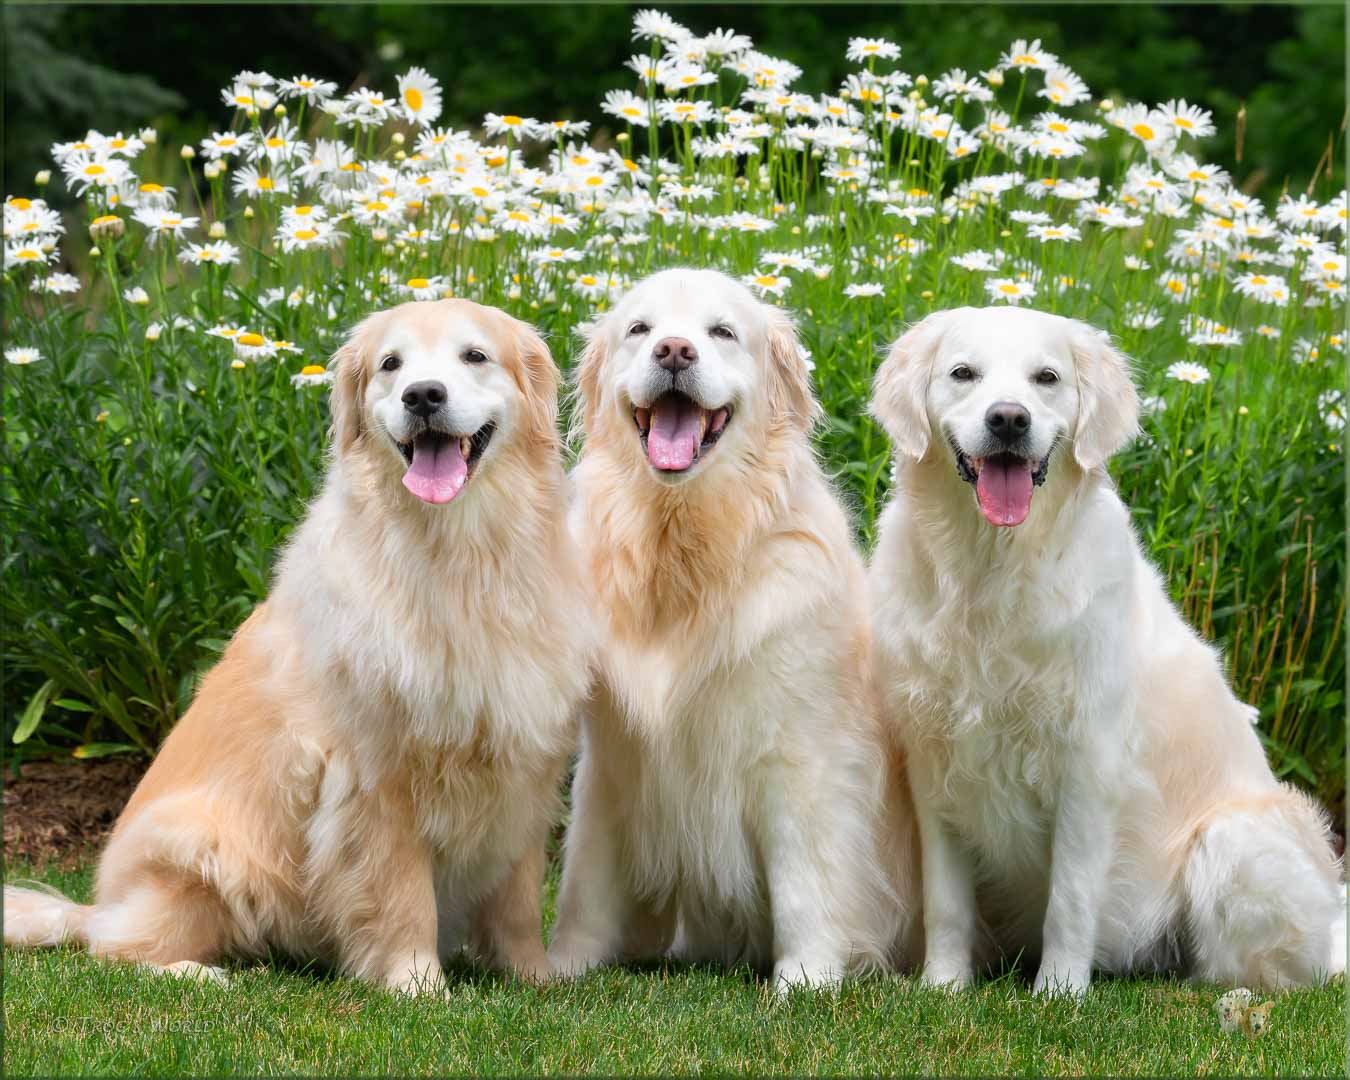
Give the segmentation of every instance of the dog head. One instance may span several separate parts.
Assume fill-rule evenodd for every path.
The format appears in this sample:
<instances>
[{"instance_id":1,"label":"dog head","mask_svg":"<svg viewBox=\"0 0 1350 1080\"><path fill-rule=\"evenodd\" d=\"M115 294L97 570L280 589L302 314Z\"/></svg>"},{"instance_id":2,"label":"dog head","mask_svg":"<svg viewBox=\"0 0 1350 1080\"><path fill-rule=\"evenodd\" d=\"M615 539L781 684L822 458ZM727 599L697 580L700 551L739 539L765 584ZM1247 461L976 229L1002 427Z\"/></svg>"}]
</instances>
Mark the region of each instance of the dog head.
<instances>
[{"instance_id":1,"label":"dog head","mask_svg":"<svg viewBox=\"0 0 1350 1080\"><path fill-rule=\"evenodd\" d=\"M493 458L517 448L557 454L556 411L558 373L546 346L530 327L496 309L459 299L408 303L371 315L355 328L334 358L336 373L332 398L335 453L342 458L357 456L376 469L400 478L409 496L435 506L453 501L480 470L491 467Z\"/></svg>"},{"instance_id":2,"label":"dog head","mask_svg":"<svg viewBox=\"0 0 1350 1080\"><path fill-rule=\"evenodd\" d=\"M589 438L604 433L606 445L624 444L627 458L663 483L685 483L716 461L741 459L786 435L807 432L817 413L808 368L788 315L755 299L743 285L716 271L677 269L651 275L627 293L611 312L586 328L587 346L578 370L582 420Z\"/></svg>"},{"instance_id":3,"label":"dog head","mask_svg":"<svg viewBox=\"0 0 1350 1080\"><path fill-rule=\"evenodd\" d=\"M1084 323L1036 311L1003 307L956 309L934 313L912 328L895 343L875 379L872 411L889 433L898 452L919 462L948 454L956 475L974 487L979 508L990 524L1016 527L1027 517L1034 491L1062 455L1080 470L1095 470L1135 434L1140 406L1125 358L1111 347L1104 335Z\"/></svg>"}]
</instances>

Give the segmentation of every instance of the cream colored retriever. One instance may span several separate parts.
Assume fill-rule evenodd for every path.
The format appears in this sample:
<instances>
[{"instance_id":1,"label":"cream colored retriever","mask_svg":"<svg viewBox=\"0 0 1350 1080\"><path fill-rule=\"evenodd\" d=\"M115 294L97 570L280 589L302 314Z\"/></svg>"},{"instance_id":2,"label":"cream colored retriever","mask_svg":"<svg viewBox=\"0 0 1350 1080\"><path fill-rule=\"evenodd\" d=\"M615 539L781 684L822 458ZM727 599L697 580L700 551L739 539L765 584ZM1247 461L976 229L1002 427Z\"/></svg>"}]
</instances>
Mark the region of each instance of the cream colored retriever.
<instances>
[{"instance_id":1,"label":"cream colored retriever","mask_svg":"<svg viewBox=\"0 0 1350 1080\"><path fill-rule=\"evenodd\" d=\"M555 427L557 374L548 350L530 328L500 312L462 300L406 304L364 320L336 358L334 453L322 493L286 549L271 596L242 626L128 803L100 862L95 903L85 907L37 890L5 888L4 940L30 946L77 940L97 954L198 973L225 957L260 957L273 948L393 988L421 991L441 984L441 964L469 936L483 958L531 977L546 972L539 909L545 838L559 808L558 786L575 738L574 710L585 690L591 643L577 563L565 529L564 482Z\"/></svg>"},{"instance_id":2,"label":"cream colored retriever","mask_svg":"<svg viewBox=\"0 0 1350 1080\"><path fill-rule=\"evenodd\" d=\"M895 442L897 479L870 573L878 670L892 718L906 743L922 841L927 981L965 985L993 948L1040 957L1035 989L1083 992L1094 967L1112 971L1184 967L1201 980L1272 985L1310 982L1345 967L1343 887L1323 816L1309 800L1273 777L1252 726L1253 714L1227 687L1218 657L1181 619L1143 554L1104 464L1135 432L1138 403L1125 361L1096 330L1068 319L1026 310L965 308L931 315L897 341L876 379L873 408Z\"/></svg>"},{"instance_id":3,"label":"cream colored retriever","mask_svg":"<svg viewBox=\"0 0 1350 1080\"><path fill-rule=\"evenodd\" d=\"M914 835L900 758L886 746L872 699L864 571L840 503L813 456L808 436L816 411L808 369L788 318L716 271L671 270L646 279L593 327L578 375L586 445L576 470L572 520L602 624L601 675L585 719L551 960L560 973L667 949L690 961L747 962L773 974L775 987L832 983L852 967L885 964L905 950L907 930L917 930Z\"/></svg>"}]
</instances>

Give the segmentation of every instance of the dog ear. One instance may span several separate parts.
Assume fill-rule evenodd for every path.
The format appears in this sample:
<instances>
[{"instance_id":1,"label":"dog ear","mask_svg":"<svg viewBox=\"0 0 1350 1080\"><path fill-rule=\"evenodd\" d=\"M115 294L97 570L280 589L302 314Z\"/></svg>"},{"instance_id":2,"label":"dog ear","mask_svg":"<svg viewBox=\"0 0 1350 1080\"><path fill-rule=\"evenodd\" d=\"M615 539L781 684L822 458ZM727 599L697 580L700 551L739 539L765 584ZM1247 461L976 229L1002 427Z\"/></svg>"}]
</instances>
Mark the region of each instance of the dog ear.
<instances>
[{"instance_id":1,"label":"dog ear","mask_svg":"<svg viewBox=\"0 0 1350 1080\"><path fill-rule=\"evenodd\" d=\"M577 326L577 332L586 344L574 371L573 416L573 436L581 426L592 429L599 409L602 388L601 375L609 355L608 316L602 315L587 323Z\"/></svg>"},{"instance_id":2,"label":"dog ear","mask_svg":"<svg viewBox=\"0 0 1350 1080\"><path fill-rule=\"evenodd\" d=\"M1140 405L1127 357L1112 347L1106 335L1085 324L1079 324L1071 342L1079 391L1079 410L1073 442L1075 460L1084 469L1094 469L1127 444L1137 434Z\"/></svg>"},{"instance_id":3,"label":"dog ear","mask_svg":"<svg viewBox=\"0 0 1350 1080\"><path fill-rule=\"evenodd\" d=\"M906 331L892 346L886 359L876 373L869 411L882 424L897 451L919 461L927 454L932 434L927 415L926 399L931 370L941 337L953 311L939 311L929 315Z\"/></svg>"},{"instance_id":4,"label":"dog ear","mask_svg":"<svg viewBox=\"0 0 1350 1080\"><path fill-rule=\"evenodd\" d=\"M820 415L820 408L814 396L809 364L800 345L792 319L787 313L776 307L765 305L767 324L765 334L769 374L768 391L771 413L774 418L785 418L796 430L809 431Z\"/></svg>"},{"instance_id":5,"label":"dog ear","mask_svg":"<svg viewBox=\"0 0 1350 1080\"><path fill-rule=\"evenodd\" d=\"M516 324L516 347L523 379L519 388L526 402L525 423L527 435L532 442L547 447L556 448L558 444L557 411L560 376L550 351L538 333L531 325L519 320L514 320Z\"/></svg>"},{"instance_id":6,"label":"dog ear","mask_svg":"<svg viewBox=\"0 0 1350 1080\"><path fill-rule=\"evenodd\" d=\"M369 374L364 355L368 344L367 339L374 317L370 316L354 326L329 363L335 374L330 400L332 427L330 437L334 448L339 455L348 453L364 433L363 402Z\"/></svg>"}]
</instances>

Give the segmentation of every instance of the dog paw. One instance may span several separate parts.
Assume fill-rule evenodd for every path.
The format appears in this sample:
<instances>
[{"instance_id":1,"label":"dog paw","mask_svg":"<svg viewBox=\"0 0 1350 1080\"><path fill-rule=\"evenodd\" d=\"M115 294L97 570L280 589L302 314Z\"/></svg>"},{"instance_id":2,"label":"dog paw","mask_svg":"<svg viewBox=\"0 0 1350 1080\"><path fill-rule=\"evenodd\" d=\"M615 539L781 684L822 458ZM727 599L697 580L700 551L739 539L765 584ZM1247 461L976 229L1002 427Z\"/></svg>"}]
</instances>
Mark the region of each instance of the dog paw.
<instances>
[{"instance_id":1,"label":"dog paw","mask_svg":"<svg viewBox=\"0 0 1350 1080\"><path fill-rule=\"evenodd\" d=\"M921 984L928 987L940 988L955 992L966 990L973 984L973 971L969 962L936 960L926 964L920 978Z\"/></svg>"},{"instance_id":2,"label":"dog paw","mask_svg":"<svg viewBox=\"0 0 1350 1080\"><path fill-rule=\"evenodd\" d=\"M205 982L225 983L229 980L226 971L222 968L188 960L184 960L168 964L160 965L152 965L153 969L163 974Z\"/></svg>"},{"instance_id":3,"label":"dog paw","mask_svg":"<svg viewBox=\"0 0 1350 1080\"><path fill-rule=\"evenodd\" d=\"M840 965L831 961L789 957L781 959L775 964L773 976L773 991L779 998L784 997L796 990L837 991L843 975Z\"/></svg>"},{"instance_id":4,"label":"dog paw","mask_svg":"<svg viewBox=\"0 0 1350 1080\"><path fill-rule=\"evenodd\" d=\"M1037 996L1063 996L1081 999L1089 989L1091 973L1090 965L1074 963L1051 963L1044 960L1033 983L1033 994Z\"/></svg>"}]
</instances>

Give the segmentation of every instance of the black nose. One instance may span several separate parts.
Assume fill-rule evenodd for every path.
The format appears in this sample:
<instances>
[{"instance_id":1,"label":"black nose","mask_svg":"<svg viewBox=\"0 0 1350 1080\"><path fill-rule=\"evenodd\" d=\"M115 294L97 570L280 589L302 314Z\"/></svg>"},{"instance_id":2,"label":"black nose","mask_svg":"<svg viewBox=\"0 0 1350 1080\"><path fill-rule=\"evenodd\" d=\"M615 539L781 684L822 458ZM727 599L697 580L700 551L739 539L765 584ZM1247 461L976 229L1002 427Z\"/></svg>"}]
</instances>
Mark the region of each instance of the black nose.
<instances>
[{"instance_id":1,"label":"black nose","mask_svg":"<svg viewBox=\"0 0 1350 1080\"><path fill-rule=\"evenodd\" d=\"M407 410L423 418L428 417L445 403L447 395L445 385L436 381L428 380L412 384L406 388L402 395L403 404Z\"/></svg>"},{"instance_id":2,"label":"black nose","mask_svg":"<svg viewBox=\"0 0 1350 1080\"><path fill-rule=\"evenodd\" d=\"M988 409L985 418L986 426L993 436L1001 440L1011 442L1024 434L1030 428L1031 418L1027 408L1012 402L997 402Z\"/></svg>"},{"instance_id":3,"label":"black nose","mask_svg":"<svg viewBox=\"0 0 1350 1080\"><path fill-rule=\"evenodd\" d=\"M672 372L678 372L687 369L697 361L698 355L692 343L685 338L669 337L658 342L653 351L653 358L663 368Z\"/></svg>"}]
</instances>

